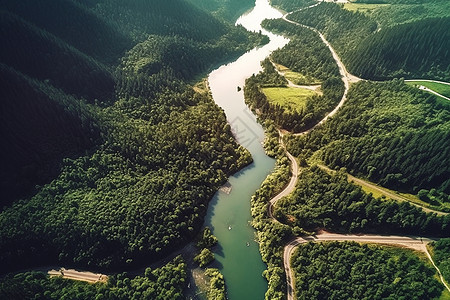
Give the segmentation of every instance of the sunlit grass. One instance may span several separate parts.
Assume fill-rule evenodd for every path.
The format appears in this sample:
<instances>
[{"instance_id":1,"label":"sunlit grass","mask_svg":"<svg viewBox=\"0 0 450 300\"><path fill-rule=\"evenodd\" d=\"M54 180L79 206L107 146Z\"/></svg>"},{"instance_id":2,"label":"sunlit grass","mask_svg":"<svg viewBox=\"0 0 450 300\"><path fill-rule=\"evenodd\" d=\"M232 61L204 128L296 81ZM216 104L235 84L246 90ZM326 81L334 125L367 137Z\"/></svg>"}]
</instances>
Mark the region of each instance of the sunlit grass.
<instances>
[{"instance_id":1,"label":"sunlit grass","mask_svg":"<svg viewBox=\"0 0 450 300\"><path fill-rule=\"evenodd\" d=\"M263 88L262 90L271 104L277 104L284 108L289 112L299 112L305 108L307 98L311 96L316 94L316 92L307 89L299 88L273 87L268 88Z\"/></svg>"},{"instance_id":2,"label":"sunlit grass","mask_svg":"<svg viewBox=\"0 0 450 300\"><path fill-rule=\"evenodd\" d=\"M344 8L350 11L357 11L362 13L366 13L370 12L375 9L382 7L385 7L391 5L389 4L376 4L358 3L345 3L344 6Z\"/></svg>"},{"instance_id":3,"label":"sunlit grass","mask_svg":"<svg viewBox=\"0 0 450 300\"><path fill-rule=\"evenodd\" d=\"M432 82L422 81L409 81L405 83L412 86L424 86L444 96L449 97L450 97L450 85Z\"/></svg>"},{"instance_id":4,"label":"sunlit grass","mask_svg":"<svg viewBox=\"0 0 450 300\"><path fill-rule=\"evenodd\" d=\"M306 76L300 73L291 70L285 66L279 64L275 64L276 67L285 77L287 79L293 83L299 85L317 85L321 83L321 81L315 78L310 76Z\"/></svg>"}]
</instances>

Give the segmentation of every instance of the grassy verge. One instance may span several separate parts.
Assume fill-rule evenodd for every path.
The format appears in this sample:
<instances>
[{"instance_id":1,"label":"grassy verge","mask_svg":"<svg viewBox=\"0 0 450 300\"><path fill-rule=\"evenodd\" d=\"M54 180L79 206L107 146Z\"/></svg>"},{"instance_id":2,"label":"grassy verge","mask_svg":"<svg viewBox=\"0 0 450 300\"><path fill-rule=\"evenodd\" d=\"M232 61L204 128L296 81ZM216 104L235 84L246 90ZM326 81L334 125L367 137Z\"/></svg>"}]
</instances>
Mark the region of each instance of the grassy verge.
<instances>
[{"instance_id":1,"label":"grassy verge","mask_svg":"<svg viewBox=\"0 0 450 300\"><path fill-rule=\"evenodd\" d=\"M409 81L405 83L412 86L424 86L444 96L449 97L450 97L450 85L439 83L423 81Z\"/></svg>"},{"instance_id":2,"label":"grassy verge","mask_svg":"<svg viewBox=\"0 0 450 300\"><path fill-rule=\"evenodd\" d=\"M407 193L403 193L383 187L367 180L363 179L357 178L347 173L348 181L353 181L354 184L361 186L364 192L368 194L371 193L376 198L388 199L392 199L398 201L405 201L410 202L424 208L442 212L446 210L450 209L450 205L433 206L426 202L421 200L415 195ZM325 170L330 174L334 173L335 171L330 169L321 163L318 163L319 167Z\"/></svg>"},{"instance_id":3,"label":"grassy verge","mask_svg":"<svg viewBox=\"0 0 450 300\"><path fill-rule=\"evenodd\" d=\"M317 79L310 76L306 76L300 73L291 70L287 67L280 64L275 64L276 68L285 76L285 78L295 84L300 85L317 85L321 83L321 81Z\"/></svg>"},{"instance_id":4,"label":"grassy verge","mask_svg":"<svg viewBox=\"0 0 450 300\"><path fill-rule=\"evenodd\" d=\"M300 112L306 108L306 100L307 98L316 94L316 92L307 89L299 88L271 87L269 88L263 88L262 90L271 104L278 105L285 109L289 112Z\"/></svg>"},{"instance_id":5,"label":"grassy verge","mask_svg":"<svg viewBox=\"0 0 450 300\"><path fill-rule=\"evenodd\" d=\"M371 11L381 7L385 7L391 5L389 4L376 4L358 3L345 3L344 5L344 9L346 9L350 11L355 11L363 13L370 13Z\"/></svg>"}]
</instances>

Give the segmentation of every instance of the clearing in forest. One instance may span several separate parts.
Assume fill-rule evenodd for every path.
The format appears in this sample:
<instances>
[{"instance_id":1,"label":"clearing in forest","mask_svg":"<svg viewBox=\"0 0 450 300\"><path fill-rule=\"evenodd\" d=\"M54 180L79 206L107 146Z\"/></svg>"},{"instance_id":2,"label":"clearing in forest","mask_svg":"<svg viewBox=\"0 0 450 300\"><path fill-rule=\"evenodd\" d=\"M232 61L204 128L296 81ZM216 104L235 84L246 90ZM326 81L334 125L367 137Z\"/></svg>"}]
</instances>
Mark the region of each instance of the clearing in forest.
<instances>
[{"instance_id":1,"label":"clearing in forest","mask_svg":"<svg viewBox=\"0 0 450 300\"><path fill-rule=\"evenodd\" d=\"M274 105L279 105L283 108L287 110L287 112L299 112L306 107L306 99L318 93L311 90L300 88L276 87L270 87L268 88L263 88L262 91L266 96L269 102Z\"/></svg>"}]
</instances>

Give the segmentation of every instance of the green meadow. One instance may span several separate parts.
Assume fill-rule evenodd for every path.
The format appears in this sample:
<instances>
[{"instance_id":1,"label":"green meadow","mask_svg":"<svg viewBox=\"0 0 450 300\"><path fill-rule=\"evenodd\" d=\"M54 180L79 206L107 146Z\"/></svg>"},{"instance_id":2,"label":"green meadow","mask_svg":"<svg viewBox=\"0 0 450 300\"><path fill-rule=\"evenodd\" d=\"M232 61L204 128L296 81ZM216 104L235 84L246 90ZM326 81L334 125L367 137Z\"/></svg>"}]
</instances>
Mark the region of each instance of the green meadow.
<instances>
[{"instance_id":1,"label":"green meadow","mask_svg":"<svg viewBox=\"0 0 450 300\"><path fill-rule=\"evenodd\" d=\"M299 112L306 107L307 98L317 94L317 93L311 90L300 88L273 87L272 87L267 88L263 88L262 90L271 104L279 105L284 108L289 112Z\"/></svg>"}]
</instances>

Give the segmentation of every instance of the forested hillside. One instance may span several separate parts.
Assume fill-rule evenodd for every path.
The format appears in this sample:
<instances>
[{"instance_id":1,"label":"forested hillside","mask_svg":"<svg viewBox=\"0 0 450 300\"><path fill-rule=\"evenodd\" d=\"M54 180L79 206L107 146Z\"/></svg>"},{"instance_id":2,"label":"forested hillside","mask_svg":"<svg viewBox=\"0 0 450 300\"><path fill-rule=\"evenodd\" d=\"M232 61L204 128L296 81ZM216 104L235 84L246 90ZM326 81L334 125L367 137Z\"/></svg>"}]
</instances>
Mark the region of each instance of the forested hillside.
<instances>
[{"instance_id":1,"label":"forested hillside","mask_svg":"<svg viewBox=\"0 0 450 300\"><path fill-rule=\"evenodd\" d=\"M398 203L393 200L376 199L371 195L364 192L360 187L348 182L345 174L330 175L315 165L310 168L302 170L296 190L289 196L280 200L276 205L274 214L277 219L291 226L309 230L316 230L322 228L339 232L363 232L407 234L414 234L430 236L449 236L450 222L450 216L437 216L430 213L426 214L423 210L406 202Z\"/></svg>"},{"instance_id":2,"label":"forested hillside","mask_svg":"<svg viewBox=\"0 0 450 300\"><path fill-rule=\"evenodd\" d=\"M243 13L251 8L255 4L255 0L230 0L226 1L220 0L188 0L192 3L206 10L212 12L216 17L223 18L229 21L233 22Z\"/></svg>"},{"instance_id":3,"label":"forested hillside","mask_svg":"<svg viewBox=\"0 0 450 300\"><path fill-rule=\"evenodd\" d=\"M315 28L322 32L327 39L333 46L340 55L345 57L345 54L353 50L368 36L377 30L377 23L362 13L349 11L344 9L337 4L327 2L323 2L316 6L305 10L301 10L290 15L289 18L302 24L310 26Z\"/></svg>"},{"instance_id":4,"label":"forested hillside","mask_svg":"<svg viewBox=\"0 0 450 300\"><path fill-rule=\"evenodd\" d=\"M39 272L28 272L15 275L8 275L0 281L0 299L30 299L34 298L41 299L81 299L85 300L100 299L184 299L182 292L186 284L185 280L187 271L186 265L179 256L172 261L162 267L154 269L146 268L143 276L137 276L133 277L123 273L109 277L108 283L98 283L94 284L55 277L49 279L47 274Z\"/></svg>"},{"instance_id":5,"label":"forested hillside","mask_svg":"<svg viewBox=\"0 0 450 300\"><path fill-rule=\"evenodd\" d=\"M401 22L384 25L384 20L389 17L374 12L365 14L360 12L347 10L337 4L329 3L322 3L315 7L293 13L288 17L300 23L313 27L321 31L339 54L350 72L365 79L382 80L404 77L409 78L424 78L448 81L450 77L448 45L449 37L449 18L435 18L448 15L445 11L446 4L442 1L436 0L429 4L419 4L413 1L399 1L387 6L381 6L375 9L376 12L388 12L392 14L395 10L397 15L391 15L394 19L405 12L397 7L414 8L408 16L408 23ZM423 14L427 9L431 10L429 15Z\"/></svg>"},{"instance_id":6,"label":"forested hillside","mask_svg":"<svg viewBox=\"0 0 450 300\"><path fill-rule=\"evenodd\" d=\"M384 29L370 36L358 45L354 51L346 56L347 66L354 74L363 78L382 80L395 77L414 78L433 78L446 81L450 81L450 54L448 50L450 47L450 17L420 20L413 23L408 23Z\"/></svg>"},{"instance_id":7,"label":"forested hillside","mask_svg":"<svg viewBox=\"0 0 450 300\"><path fill-rule=\"evenodd\" d=\"M285 11L289 11L289 12L294 10L308 6L317 3L313 0L270 0L271 5L272 5L281 9Z\"/></svg>"},{"instance_id":8,"label":"forested hillside","mask_svg":"<svg viewBox=\"0 0 450 300\"><path fill-rule=\"evenodd\" d=\"M2 102L2 148L2 187L17 183L12 190L5 190L2 205L7 204L0 215L0 261L2 273L41 264L61 264L99 270L128 268L144 262L148 264L189 241L201 227L209 200L227 176L250 162L249 153L235 143L223 112L213 102L203 86L196 91L188 84L213 66L244 52L260 42L262 38L218 19L182 0L170 1L60 1L62 5L55 5L53 0L36 1L2 1L2 38L8 41L1 50L1 70L3 94L8 97Z\"/></svg>"},{"instance_id":9,"label":"forested hillside","mask_svg":"<svg viewBox=\"0 0 450 300\"><path fill-rule=\"evenodd\" d=\"M346 104L335 117L321 127L304 137L295 137L290 143L289 150L296 154L308 155L322 147L320 156L326 164L334 168L346 167L348 171L356 176L362 176L393 189L418 193L421 189L434 190L430 198L444 204L448 201L450 178L449 132L450 118L448 107L439 107L434 97L406 85L400 79L387 82L360 82L350 89Z\"/></svg>"},{"instance_id":10,"label":"forested hillside","mask_svg":"<svg viewBox=\"0 0 450 300\"><path fill-rule=\"evenodd\" d=\"M410 251L404 249L400 250L391 248L364 244L332 242L328 243L309 243L298 247L292 258L292 264L295 274L295 288L298 299L363 299L367 298L380 299L434 299L440 296L443 287L433 276L435 272L433 268Z\"/></svg>"}]
</instances>

